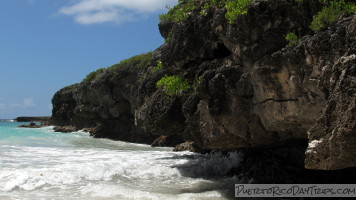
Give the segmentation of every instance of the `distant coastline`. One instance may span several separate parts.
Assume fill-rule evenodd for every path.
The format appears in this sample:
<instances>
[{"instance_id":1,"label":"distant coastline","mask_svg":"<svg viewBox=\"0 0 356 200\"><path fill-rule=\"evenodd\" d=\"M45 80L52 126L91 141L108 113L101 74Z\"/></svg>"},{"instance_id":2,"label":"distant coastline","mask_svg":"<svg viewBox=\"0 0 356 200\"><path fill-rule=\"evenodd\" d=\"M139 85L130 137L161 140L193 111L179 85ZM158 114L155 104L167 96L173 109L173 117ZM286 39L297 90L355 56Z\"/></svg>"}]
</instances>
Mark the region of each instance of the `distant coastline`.
<instances>
[{"instance_id":1,"label":"distant coastline","mask_svg":"<svg viewBox=\"0 0 356 200\"><path fill-rule=\"evenodd\" d=\"M51 121L51 117L49 116L32 117L29 116L21 116L14 119L14 120L18 122L34 122L49 123Z\"/></svg>"}]
</instances>

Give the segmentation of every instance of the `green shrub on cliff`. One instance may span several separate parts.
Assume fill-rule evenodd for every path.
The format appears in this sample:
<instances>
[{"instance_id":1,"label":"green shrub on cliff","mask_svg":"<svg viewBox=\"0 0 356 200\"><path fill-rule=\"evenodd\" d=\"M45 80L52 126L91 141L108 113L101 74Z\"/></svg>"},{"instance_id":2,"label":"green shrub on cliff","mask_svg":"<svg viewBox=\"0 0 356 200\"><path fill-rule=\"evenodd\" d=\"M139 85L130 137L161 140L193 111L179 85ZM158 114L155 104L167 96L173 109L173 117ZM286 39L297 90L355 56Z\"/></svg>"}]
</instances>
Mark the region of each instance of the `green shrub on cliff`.
<instances>
[{"instance_id":1,"label":"green shrub on cliff","mask_svg":"<svg viewBox=\"0 0 356 200\"><path fill-rule=\"evenodd\" d=\"M121 62L110 67L108 68L111 70L113 70L120 67L134 66L137 68L141 69L149 64L152 58L152 52L148 52L148 53L141 54L121 61Z\"/></svg>"},{"instance_id":2,"label":"green shrub on cliff","mask_svg":"<svg viewBox=\"0 0 356 200\"><path fill-rule=\"evenodd\" d=\"M206 0L202 6L200 13L201 15L205 16L207 14L207 10L211 8L221 8L225 6L226 0Z\"/></svg>"},{"instance_id":3,"label":"green shrub on cliff","mask_svg":"<svg viewBox=\"0 0 356 200\"><path fill-rule=\"evenodd\" d=\"M225 16L227 20L231 23L235 22L238 17L238 16L242 15L247 14L248 8L248 7L251 3L254 0L229 0L231 1L227 1L225 7L227 11L226 15Z\"/></svg>"},{"instance_id":4,"label":"green shrub on cliff","mask_svg":"<svg viewBox=\"0 0 356 200\"><path fill-rule=\"evenodd\" d=\"M169 10L166 14L162 14L159 16L160 20L164 21L165 20L177 22L184 21L182 20L186 19L190 12L191 12L196 8L195 1L196 0L178 0L178 4Z\"/></svg>"},{"instance_id":5,"label":"green shrub on cliff","mask_svg":"<svg viewBox=\"0 0 356 200\"><path fill-rule=\"evenodd\" d=\"M89 73L86 77L86 78L83 79L83 82L88 83L94 81L96 81L99 77L105 70L106 69L103 68L99 69L93 72Z\"/></svg>"},{"instance_id":6,"label":"green shrub on cliff","mask_svg":"<svg viewBox=\"0 0 356 200\"><path fill-rule=\"evenodd\" d=\"M356 4L353 2L347 2L344 0L319 0L321 3L325 5L320 12L313 16L313 20L310 26L310 30L311 29L315 32L317 32L327 26L337 21L342 14L344 13L351 14L355 14L356 12Z\"/></svg>"},{"instance_id":7,"label":"green shrub on cliff","mask_svg":"<svg viewBox=\"0 0 356 200\"><path fill-rule=\"evenodd\" d=\"M298 42L300 39L295 33L291 32L289 33L285 36L286 41L288 41L288 46L295 46Z\"/></svg>"},{"instance_id":8,"label":"green shrub on cliff","mask_svg":"<svg viewBox=\"0 0 356 200\"><path fill-rule=\"evenodd\" d=\"M153 53L150 52L146 53L131 57L131 58L123 60L117 64L111 66L107 68L107 70L114 70L118 68L125 67L133 66L139 69L141 69L146 66L150 64L152 58L152 54ZM106 70L105 68L102 68L88 74L83 80L83 82L88 83L98 80L98 79L102 73Z\"/></svg>"},{"instance_id":9,"label":"green shrub on cliff","mask_svg":"<svg viewBox=\"0 0 356 200\"><path fill-rule=\"evenodd\" d=\"M227 20L231 23L235 22L238 16L243 15L247 13L247 9L253 0L206 0L201 7L200 15L206 15L208 9L213 8L221 8L225 7L227 11L225 16ZM165 20L176 22L184 21L190 13L197 8L200 2L195 0L178 0L178 4L172 8L165 14L160 15L160 20L164 21Z\"/></svg>"},{"instance_id":10,"label":"green shrub on cliff","mask_svg":"<svg viewBox=\"0 0 356 200\"><path fill-rule=\"evenodd\" d=\"M170 96L176 95L180 95L182 92L186 91L191 88L191 87L187 81L188 80L183 79L179 76L175 75L171 76L166 75L160 79L156 84L157 89L158 88L162 88L162 89L165 93L166 94Z\"/></svg>"},{"instance_id":11,"label":"green shrub on cliff","mask_svg":"<svg viewBox=\"0 0 356 200\"><path fill-rule=\"evenodd\" d=\"M166 38L165 39L165 43L167 43L171 40L172 36L172 30L170 31L169 32Z\"/></svg>"}]
</instances>

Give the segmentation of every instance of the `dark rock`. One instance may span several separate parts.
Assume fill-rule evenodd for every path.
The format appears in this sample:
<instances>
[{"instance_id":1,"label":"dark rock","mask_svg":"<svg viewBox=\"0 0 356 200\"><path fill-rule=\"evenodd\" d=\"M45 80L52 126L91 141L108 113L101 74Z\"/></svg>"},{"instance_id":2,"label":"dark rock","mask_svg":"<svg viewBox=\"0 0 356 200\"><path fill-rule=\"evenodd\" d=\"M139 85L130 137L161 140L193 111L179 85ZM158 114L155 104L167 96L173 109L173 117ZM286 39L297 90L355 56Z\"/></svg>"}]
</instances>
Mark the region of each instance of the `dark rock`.
<instances>
[{"instance_id":1,"label":"dark rock","mask_svg":"<svg viewBox=\"0 0 356 200\"><path fill-rule=\"evenodd\" d=\"M87 132L91 134L93 134L95 132L95 128L83 128L82 131Z\"/></svg>"},{"instance_id":2,"label":"dark rock","mask_svg":"<svg viewBox=\"0 0 356 200\"><path fill-rule=\"evenodd\" d=\"M166 136L162 135L160 136L154 140L154 142L150 145L153 147L173 147L179 144L184 142L181 136L179 135L172 135Z\"/></svg>"},{"instance_id":3,"label":"dark rock","mask_svg":"<svg viewBox=\"0 0 356 200\"><path fill-rule=\"evenodd\" d=\"M259 148L243 149L237 151L242 155L240 164L235 168L231 170L231 174L238 176L239 180L244 183L257 184L261 183L266 184L331 184L329 183L338 184L353 184L356 177L356 168L349 168L341 170L329 170L331 171L304 169L304 153L307 143L305 140L289 142L284 144L271 147L269 146Z\"/></svg>"},{"instance_id":4,"label":"dark rock","mask_svg":"<svg viewBox=\"0 0 356 200\"><path fill-rule=\"evenodd\" d=\"M26 128L40 128L48 126L49 125L43 124L37 125L36 123L32 122L30 124L26 125L20 125L17 127Z\"/></svg>"},{"instance_id":5,"label":"dark rock","mask_svg":"<svg viewBox=\"0 0 356 200\"><path fill-rule=\"evenodd\" d=\"M325 92L325 98L327 105L318 121L308 133L309 141L309 145L306 154L306 167L312 169L321 169L326 170L339 169L356 166L356 100L355 96L356 92L356 57L355 53L356 41L356 18L354 17L351 23L339 22L347 24L349 26L337 26L337 32L332 35L335 41L343 41L341 37L349 38L350 42L343 42L342 45L349 44L345 46L339 47L348 51L338 59L336 63L324 66L323 71L319 80L320 89Z\"/></svg>"},{"instance_id":6,"label":"dark rock","mask_svg":"<svg viewBox=\"0 0 356 200\"><path fill-rule=\"evenodd\" d=\"M180 135L186 141L194 142L195 147L205 150L219 150L226 151L241 148L253 148L278 146L288 141L310 140L310 144L306 154L306 167L314 169L337 169L355 166L355 140L355 47L355 14L342 16L339 21L314 35L309 28L312 17L322 8L318 1L307 0L300 3L290 0L255 1L246 15L240 16L236 23L230 24L225 18L226 9L210 9L205 17L199 14L199 8L188 14L187 20L177 23L164 21L158 26L163 37L170 35L169 41L153 52L151 60L143 67L134 62L116 68L106 69L93 81L85 81L58 91L53 98L53 120L56 125L65 126L71 125L77 129L92 128L91 134L95 137L100 137L151 144L158 135ZM166 96L161 89L156 89L156 84L165 74L182 76L194 87L180 95ZM302 38L294 47L288 47L284 36L290 32L294 32ZM164 65L163 69L156 72L151 71L157 59L161 59ZM178 148L192 148L187 143ZM297 160L303 160L305 156L298 156Z\"/></svg>"},{"instance_id":7,"label":"dark rock","mask_svg":"<svg viewBox=\"0 0 356 200\"><path fill-rule=\"evenodd\" d=\"M34 128L40 128L45 126L49 126L53 124L52 122L52 118L50 117L17 117L15 120L18 122L32 122L30 123L37 122L41 124L42 125L39 125L33 124L37 126L32 127Z\"/></svg>"},{"instance_id":8,"label":"dark rock","mask_svg":"<svg viewBox=\"0 0 356 200\"><path fill-rule=\"evenodd\" d=\"M197 152L201 152L202 154L203 150L193 142L186 141L188 142L186 142L182 143L175 146L173 150L174 151L186 151Z\"/></svg>"},{"instance_id":9,"label":"dark rock","mask_svg":"<svg viewBox=\"0 0 356 200\"><path fill-rule=\"evenodd\" d=\"M43 122L49 122L51 119L51 117L17 117L15 120L18 122L33 122L33 121L45 123Z\"/></svg>"},{"instance_id":10,"label":"dark rock","mask_svg":"<svg viewBox=\"0 0 356 200\"><path fill-rule=\"evenodd\" d=\"M54 132L60 132L64 133L75 132L79 130L72 126L57 126L53 128Z\"/></svg>"}]
</instances>

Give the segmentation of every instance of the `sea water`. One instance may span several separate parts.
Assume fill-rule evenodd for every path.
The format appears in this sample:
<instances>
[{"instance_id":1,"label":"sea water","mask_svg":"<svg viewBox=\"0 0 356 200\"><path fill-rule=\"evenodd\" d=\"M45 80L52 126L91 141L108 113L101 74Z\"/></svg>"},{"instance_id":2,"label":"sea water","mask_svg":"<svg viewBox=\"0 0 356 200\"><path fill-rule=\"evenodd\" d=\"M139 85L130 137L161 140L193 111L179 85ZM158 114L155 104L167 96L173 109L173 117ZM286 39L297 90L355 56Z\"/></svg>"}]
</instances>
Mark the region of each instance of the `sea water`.
<instances>
[{"instance_id":1,"label":"sea water","mask_svg":"<svg viewBox=\"0 0 356 200\"><path fill-rule=\"evenodd\" d=\"M104 139L97 139L90 137L88 133L83 132L67 133L54 133L51 126L39 129L17 128L20 123L1 120L0 125L0 200L44 200L55 199L62 200L137 199L227 199L233 197L234 184L238 182L237 178L227 175L230 169L238 165L241 157L238 153L231 153L228 157L214 154L204 155L188 152L172 152L172 148L154 148L147 145L129 143Z\"/></svg>"}]
</instances>

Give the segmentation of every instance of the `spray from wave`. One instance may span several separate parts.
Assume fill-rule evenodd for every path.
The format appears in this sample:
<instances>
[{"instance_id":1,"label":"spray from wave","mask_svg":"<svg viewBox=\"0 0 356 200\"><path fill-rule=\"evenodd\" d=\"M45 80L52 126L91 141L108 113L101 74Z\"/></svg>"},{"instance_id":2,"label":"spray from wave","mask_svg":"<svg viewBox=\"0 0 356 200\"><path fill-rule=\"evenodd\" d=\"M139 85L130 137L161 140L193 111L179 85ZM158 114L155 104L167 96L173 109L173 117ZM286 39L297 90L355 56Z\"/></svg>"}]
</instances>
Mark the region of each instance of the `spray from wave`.
<instances>
[{"instance_id":1,"label":"spray from wave","mask_svg":"<svg viewBox=\"0 0 356 200\"><path fill-rule=\"evenodd\" d=\"M208 155L204 155L187 152L172 152L172 148L153 148L147 145L134 144L104 139L92 139L87 133L81 132L68 134L54 133L51 128L31 129L23 129L0 125L0 199L114 199L224 199L229 192L234 188L234 184L238 182L237 178L227 176L230 169L237 166L241 159L241 155L235 152L225 156L215 153ZM9 134L4 136L4 129Z\"/></svg>"}]
</instances>

